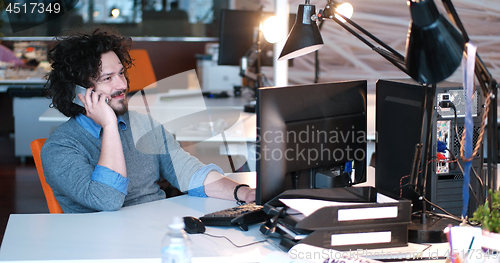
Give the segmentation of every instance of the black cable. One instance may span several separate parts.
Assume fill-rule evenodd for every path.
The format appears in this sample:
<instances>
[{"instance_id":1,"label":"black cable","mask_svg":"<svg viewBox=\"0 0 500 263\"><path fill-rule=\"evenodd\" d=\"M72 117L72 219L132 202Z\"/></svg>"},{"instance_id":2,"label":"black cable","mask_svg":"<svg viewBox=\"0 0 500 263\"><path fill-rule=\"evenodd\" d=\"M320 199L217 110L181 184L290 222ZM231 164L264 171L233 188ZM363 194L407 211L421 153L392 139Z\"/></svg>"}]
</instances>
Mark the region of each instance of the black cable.
<instances>
[{"instance_id":1,"label":"black cable","mask_svg":"<svg viewBox=\"0 0 500 263\"><path fill-rule=\"evenodd\" d=\"M447 214L440 214L430 211L428 211L428 213L437 217L447 218L460 222L464 221L460 218L457 218L459 217L453 215L451 216Z\"/></svg>"},{"instance_id":2,"label":"black cable","mask_svg":"<svg viewBox=\"0 0 500 263\"><path fill-rule=\"evenodd\" d=\"M457 139L460 145L460 140L458 138L458 123L457 110L455 106L452 102L449 103L452 105L450 105L454 112L454 123L455 135L455 139ZM453 160L456 160L458 165L459 160L448 148L448 152L453 156ZM455 167L451 168L454 170L457 168Z\"/></svg>"},{"instance_id":3,"label":"black cable","mask_svg":"<svg viewBox=\"0 0 500 263\"><path fill-rule=\"evenodd\" d=\"M412 186L412 184L408 183L404 184L404 185L394 188L393 191L396 191L408 186Z\"/></svg>"},{"instance_id":4,"label":"black cable","mask_svg":"<svg viewBox=\"0 0 500 263\"><path fill-rule=\"evenodd\" d=\"M448 216L459 222L463 221L462 220L454 215L450 213L441 207L435 204L430 201L423 195L419 195L415 190L416 189L411 188L414 192L420 196L423 200L432 206L433 206L440 210ZM433 213L430 211L426 211L433 214L437 216L441 216L439 214Z\"/></svg>"},{"instance_id":5,"label":"black cable","mask_svg":"<svg viewBox=\"0 0 500 263\"><path fill-rule=\"evenodd\" d=\"M454 120L455 124L454 122L455 133L457 137L459 144L460 146L460 140L458 138L458 121L457 110L455 106L452 102L450 102L451 104L451 108L453 109L454 113Z\"/></svg>"},{"instance_id":6,"label":"black cable","mask_svg":"<svg viewBox=\"0 0 500 263\"><path fill-rule=\"evenodd\" d=\"M417 192L417 190L412 187L410 187L410 189L423 199L426 202L432 206L433 206L443 212L448 217L459 222L462 222L462 220L454 215L445 210L445 209L430 201L423 195L419 194L419 192ZM471 191L473 196L479 205L479 201L474 191L473 190L471 185L469 183L469 188ZM444 217L443 215L437 214L431 211L427 211L427 212L436 216L439 216ZM453 156L454 157L453 153L447 149ZM413 213L421 212L423 211L418 211ZM408 182L407 186L412 184L410 184ZM402 186L398 188L401 188L405 186ZM474 169L472 169L474 172L475 173ZM463 169L462 172L463 174Z\"/></svg>"},{"instance_id":7,"label":"black cable","mask_svg":"<svg viewBox=\"0 0 500 263\"><path fill-rule=\"evenodd\" d=\"M471 167L471 169L473 172L480 185L481 199L482 201L484 198L482 192L483 194L484 185L482 180L477 173L473 167ZM472 188L471 184L469 182L469 188L477 204L483 204L483 202L480 202L476 194ZM457 164L463 175L464 171L457 158L450 150L450 153L455 160L457 160ZM448 150L449 152L449 149Z\"/></svg>"},{"instance_id":8,"label":"black cable","mask_svg":"<svg viewBox=\"0 0 500 263\"><path fill-rule=\"evenodd\" d=\"M206 233L202 233L205 235L215 238L223 238L227 240L229 242L234 246L238 248L240 248L256 244L268 241L267 239L257 241L253 242L243 245L239 245L235 244L235 243L225 236L218 236Z\"/></svg>"},{"instance_id":9,"label":"black cable","mask_svg":"<svg viewBox=\"0 0 500 263\"><path fill-rule=\"evenodd\" d=\"M459 139L458 128L458 121L457 110L453 102L449 101L449 105L453 110L454 111L455 131L456 138L459 146L459 149L461 149L461 140ZM483 196L484 190L484 183L480 177L475 169L471 165L471 169L473 172L480 185L481 199L482 200L484 200ZM457 164L462 172L463 173L464 173L463 169L460 164L458 158L448 149L447 149L452 156L453 156L454 160L457 160ZM471 190L475 199L476 199L477 204L481 204L484 202L479 202L479 201L470 184L469 183L469 187Z\"/></svg>"},{"instance_id":10,"label":"black cable","mask_svg":"<svg viewBox=\"0 0 500 263\"><path fill-rule=\"evenodd\" d=\"M409 188L413 191L418 195L425 201L432 206L440 210L448 216L457 221L461 222L462 220L447 211L443 208L434 203L429 200L424 196L419 194L414 188ZM471 185L469 183L469 188L471 191L473 196L478 203L479 205L479 201L474 191L473 190ZM441 215L434 213L430 211L426 211L429 213L433 214L437 216L441 216ZM449 149L447 149L450 153L451 154L454 156Z\"/></svg>"},{"instance_id":11,"label":"black cable","mask_svg":"<svg viewBox=\"0 0 500 263\"><path fill-rule=\"evenodd\" d=\"M437 205L430 201L424 196L421 197L426 201L426 202L440 210L448 216L453 219L459 222L463 222L461 221L463 220L453 214L447 211L443 208ZM439 214L434 213L430 211L428 211L428 212L433 214L437 216L439 216Z\"/></svg>"},{"instance_id":12,"label":"black cable","mask_svg":"<svg viewBox=\"0 0 500 263\"><path fill-rule=\"evenodd\" d=\"M469 188L471 193L475 200L478 205L482 203L479 202L479 200L476 194L472 188L471 184L469 182Z\"/></svg>"}]
</instances>

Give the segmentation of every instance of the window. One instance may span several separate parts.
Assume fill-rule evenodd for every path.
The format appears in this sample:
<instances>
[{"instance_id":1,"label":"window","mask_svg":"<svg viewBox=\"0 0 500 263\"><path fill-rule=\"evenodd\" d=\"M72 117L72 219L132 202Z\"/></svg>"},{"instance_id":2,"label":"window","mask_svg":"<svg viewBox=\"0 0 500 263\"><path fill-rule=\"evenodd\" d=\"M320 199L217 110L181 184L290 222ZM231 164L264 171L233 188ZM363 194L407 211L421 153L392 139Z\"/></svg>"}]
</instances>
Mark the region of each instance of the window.
<instances>
[{"instance_id":1,"label":"window","mask_svg":"<svg viewBox=\"0 0 500 263\"><path fill-rule=\"evenodd\" d=\"M110 25L116 27L123 35L136 36L175 37L218 37L218 17L221 9L233 7L229 4L235 0L15 0L5 0L5 6L1 13L0 18L2 22L0 33L4 36L56 36L81 25L86 26ZM54 11L54 5L60 7L59 12Z\"/></svg>"}]
</instances>

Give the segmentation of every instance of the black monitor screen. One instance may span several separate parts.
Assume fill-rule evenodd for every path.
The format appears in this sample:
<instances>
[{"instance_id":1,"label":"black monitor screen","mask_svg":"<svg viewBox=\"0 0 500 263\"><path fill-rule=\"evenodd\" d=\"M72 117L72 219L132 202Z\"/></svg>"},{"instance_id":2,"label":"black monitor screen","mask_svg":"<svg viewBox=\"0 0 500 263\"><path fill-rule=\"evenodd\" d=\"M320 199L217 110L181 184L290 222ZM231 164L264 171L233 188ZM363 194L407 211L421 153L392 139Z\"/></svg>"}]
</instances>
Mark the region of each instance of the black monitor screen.
<instances>
[{"instance_id":1,"label":"black monitor screen","mask_svg":"<svg viewBox=\"0 0 500 263\"><path fill-rule=\"evenodd\" d=\"M324 188L346 186L366 181L366 102L367 82L363 80L318 84L259 88L257 94L257 193L256 200L257 204L264 204L287 189L304 188Z\"/></svg>"},{"instance_id":2,"label":"black monitor screen","mask_svg":"<svg viewBox=\"0 0 500 263\"><path fill-rule=\"evenodd\" d=\"M245 10L235 10L223 9L221 12L219 35L219 50L218 65L240 66L240 60L252 47L260 22L275 14L269 12L265 12ZM261 66L273 66L274 45L268 42L262 36L261 43ZM290 29L295 21L296 15L292 14L289 19Z\"/></svg>"}]
</instances>

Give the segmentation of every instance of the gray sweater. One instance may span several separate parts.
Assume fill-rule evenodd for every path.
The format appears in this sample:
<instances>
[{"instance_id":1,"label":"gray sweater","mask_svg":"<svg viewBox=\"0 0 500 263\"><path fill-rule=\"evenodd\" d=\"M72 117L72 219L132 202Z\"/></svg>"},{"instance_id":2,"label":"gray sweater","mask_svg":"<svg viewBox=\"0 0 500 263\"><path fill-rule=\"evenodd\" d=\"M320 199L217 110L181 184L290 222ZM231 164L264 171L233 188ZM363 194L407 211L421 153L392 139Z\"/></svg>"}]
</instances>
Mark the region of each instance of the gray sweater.
<instances>
[{"instance_id":1,"label":"gray sweater","mask_svg":"<svg viewBox=\"0 0 500 263\"><path fill-rule=\"evenodd\" d=\"M58 127L46 141L41 152L42 164L47 183L52 187L55 196L65 213L72 212L76 213L102 211L117 210L123 206L133 205L157 200L165 198L165 194L156 183L163 177L175 187L184 192L200 192L204 195L202 183L209 170L221 170L217 167L205 166L200 161L183 150L170 133L164 130L162 126L155 123L155 128L151 129L152 124L147 115L143 115L133 111L129 111L122 117L125 124L119 131L125 158L127 173L127 179L105 167L97 165L100 155L102 135L97 138L73 118Z\"/></svg>"}]
</instances>

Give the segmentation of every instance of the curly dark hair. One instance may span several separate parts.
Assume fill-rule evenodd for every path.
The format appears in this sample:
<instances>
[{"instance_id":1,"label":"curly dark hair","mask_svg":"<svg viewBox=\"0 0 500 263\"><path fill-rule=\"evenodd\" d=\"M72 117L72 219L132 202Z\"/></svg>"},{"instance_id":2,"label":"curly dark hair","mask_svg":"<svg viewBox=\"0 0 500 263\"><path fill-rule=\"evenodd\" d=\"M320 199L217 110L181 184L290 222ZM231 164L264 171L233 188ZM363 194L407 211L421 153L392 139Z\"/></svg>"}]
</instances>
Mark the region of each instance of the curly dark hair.
<instances>
[{"instance_id":1,"label":"curly dark hair","mask_svg":"<svg viewBox=\"0 0 500 263\"><path fill-rule=\"evenodd\" d=\"M68 36L57 39L58 43L49 51L48 58L51 63L51 69L47 77L48 81L44 88L47 97L52 99L51 107L55 108L68 117L74 117L81 113L85 115L85 109L82 107L71 102L75 96L75 84L85 87L90 87L94 85L92 80L97 80L100 74L101 58L102 54L112 51L118 56L124 68L127 81L128 77L127 71L133 64L132 60L129 54L132 44L132 39L129 37L123 37L116 33L111 29L101 29L97 28L91 33L75 33Z\"/></svg>"}]
</instances>

